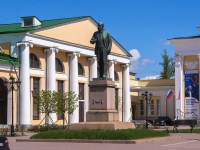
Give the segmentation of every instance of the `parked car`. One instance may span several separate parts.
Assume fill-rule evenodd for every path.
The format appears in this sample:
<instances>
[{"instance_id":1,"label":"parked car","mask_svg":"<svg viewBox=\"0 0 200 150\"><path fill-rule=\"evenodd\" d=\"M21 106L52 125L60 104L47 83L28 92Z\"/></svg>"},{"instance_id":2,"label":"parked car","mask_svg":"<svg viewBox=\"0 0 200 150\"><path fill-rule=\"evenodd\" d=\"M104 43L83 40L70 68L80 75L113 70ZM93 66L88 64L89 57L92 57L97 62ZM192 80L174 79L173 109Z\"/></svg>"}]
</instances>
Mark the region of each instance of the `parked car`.
<instances>
[{"instance_id":1,"label":"parked car","mask_svg":"<svg viewBox=\"0 0 200 150\"><path fill-rule=\"evenodd\" d=\"M10 150L9 145L9 143L7 137L3 136L0 136L0 150Z\"/></svg>"},{"instance_id":2,"label":"parked car","mask_svg":"<svg viewBox=\"0 0 200 150\"><path fill-rule=\"evenodd\" d=\"M153 122L154 125L159 125L163 126L168 125L173 125L173 122L170 117L166 116L157 116Z\"/></svg>"}]
</instances>

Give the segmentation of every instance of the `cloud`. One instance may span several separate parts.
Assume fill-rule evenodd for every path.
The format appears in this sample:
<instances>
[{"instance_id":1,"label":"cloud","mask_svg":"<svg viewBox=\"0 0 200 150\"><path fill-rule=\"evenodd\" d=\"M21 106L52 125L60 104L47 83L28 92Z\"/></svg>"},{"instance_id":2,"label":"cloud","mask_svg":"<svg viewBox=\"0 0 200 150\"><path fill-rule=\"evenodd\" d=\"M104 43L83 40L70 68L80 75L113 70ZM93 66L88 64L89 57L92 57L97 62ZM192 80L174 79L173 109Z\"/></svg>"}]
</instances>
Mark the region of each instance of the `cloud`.
<instances>
[{"instance_id":1,"label":"cloud","mask_svg":"<svg viewBox=\"0 0 200 150\"><path fill-rule=\"evenodd\" d=\"M130 53L132 56L130 60L131 62L135 62L138 61L139 57L140 59L140 54L138 50L137 49L133 49L129 51L131 52Z\"/></svg>"},{"instance_id":2,"label":"cloud","mask_svg":"<svg viewBox=\"0 0 200 150\"><path fill-rule=\"evenodd\" d=\"M148 59L142 59L142 65L146 66L148 64L154 64L154 60Z\"/></svg>"},{"instance_id":3,"label":"cloud","mask_svg":"<svg viewBox=\"0 0 200 150\"><path fill-rule=\"evenodd\" d=\"M137 49L133 49L129 51L132 56L130 60L131 66L130 71L132 72L136 72L141 69L137 66L139 66L139 58L141 57L139 51Z\"/></svg>"},{"instance_id":4,"label":"cloud","mask_svg":"<svg viewBox=\"0 0 200 150\"><path fill-rule=\"evenodd\" d=\"M163 44L166 45L171 45L173 44L169 41L167 41Z\"/></svg>"},{"instance_id":5,"label":"cloud","mask_svg":"<svg viewBox=\"0 0 200 150\"><path fill-rule=\"evenodd\" d=\"M142 80L146 80L155 79L159 79L160 76L159 75L156 75L152 76L147 76L143 78L140 79Z\"/></svg>"},{"instance_id":6,"label":"cloud","mask_svg":"<svg viewBox=\"0 0 200 150\"><path fill-rule=\"evenodd\" d=\"M171 45L172 43L171 44L168 40L164 39L160 39L159 41L158 39L158 44L159 44L167 46Z\"/></svg>"}]
</instances>

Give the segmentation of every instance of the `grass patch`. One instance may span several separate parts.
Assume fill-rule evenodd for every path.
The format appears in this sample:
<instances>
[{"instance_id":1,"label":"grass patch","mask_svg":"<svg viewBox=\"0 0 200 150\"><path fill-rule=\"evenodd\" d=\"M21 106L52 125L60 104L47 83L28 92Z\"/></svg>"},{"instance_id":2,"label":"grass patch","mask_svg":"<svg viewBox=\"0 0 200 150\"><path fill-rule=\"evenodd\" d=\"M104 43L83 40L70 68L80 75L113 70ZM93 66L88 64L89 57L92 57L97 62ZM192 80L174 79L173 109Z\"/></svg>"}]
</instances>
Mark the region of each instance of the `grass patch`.
<instances>
[{"instance_id":1,"label":"grass patch","mask_svg":"<svg viewBox=\"0 0 200 150\"><path fill-rule=\"evenodd\" d=\"M97 140L95 139L102 140L132 140L139 139L156 137L160 137L169 136L169 134L165 131L158 131L142 129L131 129L113 130L99 130L101 129L95 130L91 130L87 129L81 130L68 130L64 129L66 130L55 130L47 131L36 134L31 137L31 139L82 139Z\"/></svg>"},{"instance_id":2,"label":"grass patch","mask_svg":"<svg viewBox=\"0 0 200 150\"><path fill-rule=\"evenodd\" d=\"M190 133L191 130L189 129L178 129L178 133ZM200 134L200 129L194 129L193 128L192 133L196 133ZM169 133L177 133L176 132L176 131L175 129L174 132L173 131L173 130L169 130Z\"/></svg>"}]
</instances>

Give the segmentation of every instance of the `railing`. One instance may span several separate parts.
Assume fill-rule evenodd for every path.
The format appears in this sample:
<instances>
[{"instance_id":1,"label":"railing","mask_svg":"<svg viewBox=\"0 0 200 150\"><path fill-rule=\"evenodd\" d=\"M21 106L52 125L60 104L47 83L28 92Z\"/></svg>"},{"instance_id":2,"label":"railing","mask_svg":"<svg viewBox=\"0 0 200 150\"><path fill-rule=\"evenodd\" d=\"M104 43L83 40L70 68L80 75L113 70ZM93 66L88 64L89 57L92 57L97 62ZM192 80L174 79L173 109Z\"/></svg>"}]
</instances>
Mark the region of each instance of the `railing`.
<instances>
[{"instance_id":1,"label":"railing","mask_svg":"<svg viewBox=\"0 0 200 150\"><path fill-rule=\"evenodd\" d=\"M177 120L182 119L197 119L198 117L198 115L196 113L192 112L187 112L185 113L179 110L179 109L176 110L177 112L176 116L177 114L176 118Z\"/></svg>"}]
</instances>

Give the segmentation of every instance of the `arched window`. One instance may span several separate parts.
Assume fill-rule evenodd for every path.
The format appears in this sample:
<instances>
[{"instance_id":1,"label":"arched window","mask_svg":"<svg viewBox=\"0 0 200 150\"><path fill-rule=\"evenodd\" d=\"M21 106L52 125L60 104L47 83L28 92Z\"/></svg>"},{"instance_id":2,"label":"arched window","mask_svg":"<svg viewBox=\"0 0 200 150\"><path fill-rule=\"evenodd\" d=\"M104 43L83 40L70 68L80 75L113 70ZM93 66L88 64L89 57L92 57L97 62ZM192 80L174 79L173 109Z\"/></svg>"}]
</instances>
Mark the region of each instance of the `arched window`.
<instances>
[{"instance_id":1,"label":"arched window","mask_svg":"<svg viewBox=\"0 0 200 150\"><path fill-rule=\"evenodd\" d=\"M33 68L40 68L40 63L38 59L35 54L31 53L30 53L29 57L30 55L30 67Z\"/></svg>"},{"instance_id":2,"label":"arched window","mask_svg":"<svg viewBox=\"0 0 200 150\"><path fill-rule=\"evenodd\" d=\"M117 72L115 70L114 73L114 79L115 81L119 81L119 77Z\"/></svg>"},{"instance_id":3,"label":"arched window","mask_svg":"<svg viewBox=\"0 0 200 150\"><path fill-rule=\"evenodd\" d=\"M63 66L61 62L57 57L55 61L56 65L56 72L64 72Z\"/></svg>"},{"instance_id":4,"label":"arched window","mask_svg":"<svg viewBox=\"0 0 200 150\"><path fill-rule=\"evenodd\" d=\"M78 64L78 75L84 75L84 70L81 64L79 62Z\"/></svg>"}]
</instances>

